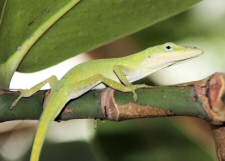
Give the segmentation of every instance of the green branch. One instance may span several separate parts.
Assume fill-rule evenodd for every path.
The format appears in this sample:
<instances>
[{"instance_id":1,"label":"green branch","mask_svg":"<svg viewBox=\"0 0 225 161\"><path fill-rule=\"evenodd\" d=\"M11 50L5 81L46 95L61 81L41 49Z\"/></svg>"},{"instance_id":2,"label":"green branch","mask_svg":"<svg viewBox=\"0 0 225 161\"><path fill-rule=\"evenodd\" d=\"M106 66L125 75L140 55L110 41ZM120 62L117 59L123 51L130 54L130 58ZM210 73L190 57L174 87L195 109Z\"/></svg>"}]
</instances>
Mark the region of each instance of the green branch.
<instances>
[{"instance_id":1,"label":"green branch","mask_svg":"<svg viewBox=\"0 0 225 161\"><path fill-rule=\"evenodd\" d=\"M61 120L78 119L90 119L88 118L96 119L115 120L115 121L140 118L168 116L191 116L209 120L214 123L219 124L225 120L221 115L224 110L221 108L224 103L222 99L224 87L220 84L224 84L224 74L217 73L210 77L200 81L177 85L175 86L160 86L141 89L137 90L138 98L138 102L133 102L132 94L119 92L108 88L102 91L90 91L79 98L71 101L68 103L60 115L57 119ZM20 93L2 90L0 97L1 106L0 115L0 121L21 120L38 119L42 111L43 102L46 91L40 91L31 97L29 98L23 98L11 111L9 108L12 103Z\"/></svg>"}]
</instances>

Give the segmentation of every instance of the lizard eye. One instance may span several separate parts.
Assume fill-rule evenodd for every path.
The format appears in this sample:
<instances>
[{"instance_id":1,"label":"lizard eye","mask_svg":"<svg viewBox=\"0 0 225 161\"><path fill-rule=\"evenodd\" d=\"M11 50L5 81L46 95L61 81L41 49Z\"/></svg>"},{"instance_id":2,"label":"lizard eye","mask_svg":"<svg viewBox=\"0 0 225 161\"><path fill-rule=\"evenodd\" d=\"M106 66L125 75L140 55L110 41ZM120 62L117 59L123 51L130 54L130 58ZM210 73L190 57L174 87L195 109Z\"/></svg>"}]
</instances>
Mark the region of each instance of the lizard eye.
<instances>
[{"instance_id":1,"label":"lizard eye","mask_svg":"<svg viewBox=\"0 0 225 161\"><path fill-rule=\"evenodd\" d=\"M167 48L165 49L171 49L173 47L169 45L165 47Z\"/></svg>"},{"instance_id":2,"label":"lizard eye","mask_svg":"<svg viewBox=\"0 0 225 161\"><path fill-rule=\"evenodd\" d=\"M174 48L170 45L166 45L165 47L166 51L172 51L173 49Z\"/></svg>"}]
</instances>

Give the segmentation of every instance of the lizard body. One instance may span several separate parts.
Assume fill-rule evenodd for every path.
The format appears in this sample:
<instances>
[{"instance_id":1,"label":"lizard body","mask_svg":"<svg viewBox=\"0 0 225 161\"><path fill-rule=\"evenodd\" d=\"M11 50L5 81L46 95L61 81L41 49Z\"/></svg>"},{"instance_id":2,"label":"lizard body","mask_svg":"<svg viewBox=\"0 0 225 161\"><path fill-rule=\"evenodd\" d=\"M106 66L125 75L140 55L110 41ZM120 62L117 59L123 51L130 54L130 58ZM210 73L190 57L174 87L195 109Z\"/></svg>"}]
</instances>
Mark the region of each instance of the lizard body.
<instances>
[{"instance_id":1,"label":"lizard body","mask_svg":"<svg viewBox=\"0 0 225 161\"><path fill-rule=\"evenodd\" d=\"M18 99L14 101L13 106L18 102L20 98L24 97L28 97L35 93L43 86L47 83L50 83L51 89L50 95L47 100L44 104L44 109L40 119L33 146L31 157L31 161L38 161L43 143L46 135L51 124L69 100L77 98L93 88L103 88L107 86L123 92L133 92L134 100L137 100L137 96L135 90L139 88L145 87L147 85L132 85L131 82L141 79L153 73L154 72L182 61L196 57L202 54L203 50L191 47L178 46L173 43L166 43L161 45L160 45L149 48L145 50L132 55L120 58L104 59L94 60L83 63L71 69L62 79L58 81L56 77L52 76L46 80L36 85L28 90L20 90L21 94Z\"/></svg>"}]
</instances>

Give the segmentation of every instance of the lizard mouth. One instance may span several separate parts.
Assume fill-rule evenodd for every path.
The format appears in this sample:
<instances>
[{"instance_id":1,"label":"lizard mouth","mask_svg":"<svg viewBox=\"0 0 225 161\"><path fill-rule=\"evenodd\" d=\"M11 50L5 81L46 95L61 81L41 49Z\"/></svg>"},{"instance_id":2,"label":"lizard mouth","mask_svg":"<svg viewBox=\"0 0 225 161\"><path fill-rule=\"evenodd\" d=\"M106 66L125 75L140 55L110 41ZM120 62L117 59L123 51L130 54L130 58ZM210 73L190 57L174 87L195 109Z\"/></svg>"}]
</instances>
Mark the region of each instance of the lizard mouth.
<instances>
[{"instance_id":1,"label":"lizard mouth","mask_svg":"<svg viewBox=\"0 0 225 161\"><path fill-rule=\"evenodd\" d=\"M177 63L190 60L195 58L201 55L202 55L203 52L200 53L187 58L173 61L173 63Z\"/></svg>"},{"instance_id":2,"label":"lizard mouth","mask_svg":"<svg viewBox=\"0 0 225 161\"><path fill-rule=\"evenodd\" d=\"M176 64L181 64L181 63L186 61L191 60L199 56L200 55L195 55L195 56L183 59L173 61L169 62L168 68L169 67Z\"/></svg>"},{"instance_id":3,"label":"lizard mouth","mask_svg":"<svg viewBox=\"0 0 225 161\"><path fill-rule=\"evenodd\" d=\"M190 50L187 54L189 55L187 58L173 61L173 63L177 63L189 60L193 59L197 57L198 57L203 54L204 51L201 49L199 49L195 47L196 48L191 48L194 50Z\"/></svg>"},{"instance_id":4,"label":"lizard mouth","mask_svg":"<svg viewBox=\"0 0 225 161\"><path fill-rule=\"evenodd\" d=\"M184 59L173 61L174 63L178 63L184 61L190 60L199 56L194 56L192 57L191 57Z\"/></svg>"}]
</instances>

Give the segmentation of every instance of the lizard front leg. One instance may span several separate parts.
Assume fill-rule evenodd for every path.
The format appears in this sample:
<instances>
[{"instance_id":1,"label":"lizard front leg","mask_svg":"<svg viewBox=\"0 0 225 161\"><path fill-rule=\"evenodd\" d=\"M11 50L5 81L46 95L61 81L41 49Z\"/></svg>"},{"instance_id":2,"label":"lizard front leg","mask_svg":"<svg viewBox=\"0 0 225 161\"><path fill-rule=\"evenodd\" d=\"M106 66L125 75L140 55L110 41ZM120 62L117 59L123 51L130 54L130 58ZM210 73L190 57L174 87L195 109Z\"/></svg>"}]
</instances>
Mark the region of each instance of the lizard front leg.
<instances>
[{"instance_id":1,"label":"lizard front leg","mask_svg":"<svg viewBox=\"0 0 225 161\"><path fill-rule=\"evenodd\" d=\"M113 68L113 72L114 71L116 75L123 84L127 86L131 86L133 84L131 83L130 83L123 71L123 70L125 67L119 65L115 65Z\"/></svg>"},{"instance_id":2,"label":"lizard front leg","mask_svg":"<svg viewBox=\"0 0 225 161\"><path fill-rule=\"evenodd\" d=\"M137 96L135 90L139 88L146 87L146 85L142 84L136 85L132 85L126 86L120 83L106 77L100 74L98 74L86 79L79 82L77 82L77 84L74 89L71 90L71 99L79 97L79 96L88 91L96 86L101 83L105 84L110 87L117 90L124 92L131 92L133 93L133 97L135 101L137 100Z\"/></svg>"},{"instance_id":3,"label":"lizard front leg","mask_svg":"<svg viewBox=\"0 0 225 161\"><path fill-rule=\"evenodd\" d=\"M120 65L115 65L113 68L114 71L116 75L122 83L128 87L130 86L131 87L133 86L131 82L129 82L129 81L124 73L124 69L125 71L128 70L126 71L130 70L125 67ZM137 100L137 95L135 91L136 90L132 91L133 92L133 96L135 103ZM134 85L138 87L137 88L145 87L149 87L148 86L143 84L141 85Z\"/></svg>"}]
</instances>

